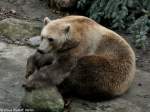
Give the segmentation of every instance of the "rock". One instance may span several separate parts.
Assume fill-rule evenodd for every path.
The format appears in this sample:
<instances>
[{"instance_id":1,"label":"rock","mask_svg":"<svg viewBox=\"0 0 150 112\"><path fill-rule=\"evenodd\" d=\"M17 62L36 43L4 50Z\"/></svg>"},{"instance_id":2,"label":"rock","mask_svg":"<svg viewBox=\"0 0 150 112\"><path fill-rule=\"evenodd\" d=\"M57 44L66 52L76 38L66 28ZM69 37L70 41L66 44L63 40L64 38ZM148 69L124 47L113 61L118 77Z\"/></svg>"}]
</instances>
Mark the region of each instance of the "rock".
<instances>
[{"instance_id":1,"label":"rock","mask_svg":"<svg viewBox=\"0 0 150 112\"><path fill-rule=\"evenodd\" d=\"M123 96L122 97L122 98L135 104L142 109L142 112L150 112L150 85L149 87L150 81L150 73L140 70L137 70L136 73L135 79L129 91ZM140 86L139 87L139 82L142 85Z\"/></svg>"},{"instance_id":2,"label":"rock","mask_svg":"<svg viewBox=\"0 0 150 112\"><path fill-rule=\"evenodd\" d=\"M24 98L23 97L22 106L25 108L33 109L37 112L38 111L42 112L40 111L49 112L63 112L64 108L64 102L62 97L58 91L57 91L56 87L51 87L47 88L34 90L30 92L27 92Z\"/></svg>"},{"instance_id":3,"label":"rock","mask_svg":"<svg viewBox=\"0 0 150 112\"><path fill-rule=\"evenodd\" d=\"M60 5L61 8L68 8L66 9L73 8L75 6L78 0L61 0L61 2L57 5Z\"/></svg>"},{"instance_id":4,"label":"rock","mask_svg":"<svg viewBox=\"0 0 150 112\"><path fill-rule=\"evenodd\" d=\"M4 36L9 38L10 39L14 41L24 39L22 38L27 38L37 35L39 35L41 31L42 24L38 22L29 21L21 20L12 18L8 18L6 19L5 19L1 21L0 22L0 35L4 35Z\"/></svg>"},{"instance_id":5,"label":"rock","mask_svg":"<svg viewBox=\"0 0 150 112\"><path fill-rule=\"evenodd\" d=\"M7 44L3 43L0 43L0 52L1 52L5 51L3 50L7 48Z\"/></svg>"},{"instance_id":6,"label":"rock","mask_svg":"<svg viewBox=\"0 0 150 112\"><path fill-rule=\"evenodd\" d=\"M16 13L18 19L18 15L20 19L21 18L26 18L34 20L39 20L41 21L45 18L43 17L50 16L51 19L57 18L64 15L61 13L62 14L57 14L52 12L48 5L48 0L0 0L0 8L6 9L8 10L12 10L12 9L16 11ZM0 20L2 18L4 18L0 16ZM16 16L13 16L14 17L16 17ZM9 15L8 17L10 17ZM11 16L12 17L12 14Z\"/></svg>"},{"instance_id":7,"label":"rock","mask_svg":"<svg viewBox=\"0 0 150 112\"><path fill-rule=\"evenodd\" d=\"M81 100L77 100L73 101L72 105L71 103L71 108L70 112L142 112L141 109L142 108L140 108L136 105L129 101L122 99L117 99L113 100L104 102L100 102L94 103L86 101Z\"/></svg>"},{"instance_id":8,"label":"rock","mask_svg":"<svg viewBox=\"0 0 150 112\"><path fill-rule=\"evenodd\" d=\"M0 109L17 109L20 105L21 100L24 95L24 88L23 90L22 85L25 75L25 71L26 61L28 57L34 53L34 50L28 47L24 46L20 46L9 44L5 44L7 43L0 42Z\"/></svg>"},{"instance_id":9,"label":"rock","mask_svg":"<svg viewBox=\"0 0 150 112\"><path fill-rule=\"evenodd\" d=\"M76 4L78 0L49 0L49 5L51 8L64 9L70 9L71 11L71 8L75 7Z\"/></svg>"},{"instance_id":10,"label":"rock","mask_svg":"<svg viewBox=\"0 0 150 112\"><path fill-rule=\"evenodd\" d=\"M34 53L34 50L28 47L24 46L20 46L9 44L5 44L7 43L0 42L0 109L5 109L3 108L10 109L17 109L19 106L22 99L25 95L24 90L21 86L23 83L25 73L25 69L27 57L28 57ZM86 101L75 99L72 102L70 112L136 112L134 111L141 112L150 112L150 73L141 70L137 70L136 73L135 79L130 89L127 93L122 96L117 98L110 101L100 102L94 103ZM49 91L47 90L46 90L44 91ZM43 91L40 92L43 93ZM51 95L54 96L54 95L55 94Z\"/></svg>"},{"instance_id":11,"label":"rock","mask_svg":"<svg viewBox=\"0 0 150 112\"><path fill-rule=\"evenodd\" d=\"M33 47L38 47L39 46L41 41L41 37L40 36L36 36L31 38L27 41L27 44Z\"/></svg>"}]
</instances>

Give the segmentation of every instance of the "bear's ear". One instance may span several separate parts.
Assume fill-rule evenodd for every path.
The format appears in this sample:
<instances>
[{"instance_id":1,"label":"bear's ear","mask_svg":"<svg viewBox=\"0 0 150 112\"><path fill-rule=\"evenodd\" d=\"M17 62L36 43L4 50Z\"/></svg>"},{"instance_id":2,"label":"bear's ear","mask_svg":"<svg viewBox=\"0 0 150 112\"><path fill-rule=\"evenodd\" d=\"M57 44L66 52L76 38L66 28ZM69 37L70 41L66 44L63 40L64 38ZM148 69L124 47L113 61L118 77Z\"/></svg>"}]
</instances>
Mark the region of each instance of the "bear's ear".
<instances>
[{"instance_id":1,"label":"bear's ear","mask_svg":"<svg viewBox=\"0 0 150 112\"><path fill-rule=\"evenodd\" d=\"M68 25L65 25L64 32L65 34L69 32L70 28L70 24L66 24Z\"/></svg>"},{"instance_id":2,"label":"bear's ear","mask_svg":"<svg viewBox=\"0 0 150 112\"><path fill-rule=\"evenodd\" d=\"M47 25L51 20L47 17L45 17L44 20L44 25Z\"/></svg>"}]
</instances>

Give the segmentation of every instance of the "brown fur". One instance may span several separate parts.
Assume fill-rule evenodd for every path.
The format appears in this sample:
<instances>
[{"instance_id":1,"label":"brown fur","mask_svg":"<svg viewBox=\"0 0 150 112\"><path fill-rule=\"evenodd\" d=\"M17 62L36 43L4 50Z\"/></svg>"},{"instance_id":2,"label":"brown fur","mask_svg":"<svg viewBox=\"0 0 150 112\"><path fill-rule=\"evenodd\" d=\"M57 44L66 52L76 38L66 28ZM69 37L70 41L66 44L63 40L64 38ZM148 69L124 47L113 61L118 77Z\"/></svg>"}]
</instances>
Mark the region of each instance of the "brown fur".
<instances>
[{"instance_id":1,"label":"brown fur","mask_svg":"<svg viewBox=\"0 0 150 112\"><path fill-rule=\"evenodd\" d=\"M26 68L26 73L25 77L27 78L31 75L36 71L42 67L44 67L44 66L52 64L53 58L54 57L50 54L41 54L37 52L36 53L28 58Z\"/></svg>"},{"instance_id":2,"label":"brown fur","mask_svg":"<svg viewBox=\"0 0 150 112\"><path fill-rule=\"evenodd\" d=\"M58 52L61 48L55 45L55 58L56 62L50 66L44 71L39 73L41 74L45 73L45 77L50 77L51 77L49 81L53 80L53 75L60 76L61 81L57 84L60 89L64 91L74 93L80 96L85 97L92 98L100 96L103 94L107 96L116 96L121 95L127 91L131 84L134 78L135 70L135 55L132 49L128 43L120 36L114 32L98 24L92 20L88 18L81 16L70 16L52 21L47 24L41 34L45 39L52 37L58 41L59 39L63 39L63 34L62 30L65 26L63 25L69 24L71 29L67 32L70 38L70 42L77 43L76 46L72 47L62 52ZM58 43L64 45L67 40L62 43ZM65 57L65 61L61 60ZM58 36L60 38L54 38ZM37 72L35 76L39 74ZM34 82L31 79L30 82ZM68 45L70 46L74 44Z\"/></svg>"}]
</instances>

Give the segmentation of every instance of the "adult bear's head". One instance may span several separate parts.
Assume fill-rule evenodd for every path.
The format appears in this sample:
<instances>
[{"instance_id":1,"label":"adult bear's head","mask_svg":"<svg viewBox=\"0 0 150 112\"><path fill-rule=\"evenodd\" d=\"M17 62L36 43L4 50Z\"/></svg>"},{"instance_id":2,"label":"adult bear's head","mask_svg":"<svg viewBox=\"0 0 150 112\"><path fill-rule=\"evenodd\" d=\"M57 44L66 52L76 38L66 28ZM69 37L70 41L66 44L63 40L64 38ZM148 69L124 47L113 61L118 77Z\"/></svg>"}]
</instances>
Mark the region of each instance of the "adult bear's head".
<instances>
[{"instance_id":1,"label":"adult bear's head","mask_svg":"<svg viewBox=\"0 0 150 112\"><path fill-rule=\"evenodd\" d=\"M67 51L78 46L79 42L80 41L75 40L75 39L72 34L74 32L72 27L70 23L69 22L62 20L64 19L51 20L47 17L45 17L44 22L44 26L41 33L41 42L39 47L38 50L41 53L49 53L53 51L57 51L62 52Z\"/></svg>"}]
</instances>

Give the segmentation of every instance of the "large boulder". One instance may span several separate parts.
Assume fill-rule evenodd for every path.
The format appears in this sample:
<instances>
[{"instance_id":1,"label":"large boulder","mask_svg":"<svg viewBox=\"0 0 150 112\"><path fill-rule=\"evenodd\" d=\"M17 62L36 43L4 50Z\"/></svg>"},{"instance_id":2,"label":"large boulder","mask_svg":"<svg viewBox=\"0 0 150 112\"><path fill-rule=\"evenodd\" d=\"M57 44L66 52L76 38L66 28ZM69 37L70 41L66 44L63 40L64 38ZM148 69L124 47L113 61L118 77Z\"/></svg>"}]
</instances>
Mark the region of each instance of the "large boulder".
<instances>
[{"instance_id":1,"label":"large boulder","mask_svg":"<svg viewBox=\"0 0 150 112\"><path fill-rule=\"evenodd\" d=\"M0 35L2 35L14 41L18 40L22 40L24 38L28 38L34 36L39 35L41 30L42 24L39 22L28 21L16 19L14 18L8 18L6 19L5 19L1 21L0 22Z\"/></svg>"},{"instance_id":2,"label":"large boulder","mask_svg":"<svg viewBox=\"0 0 150 112\"><path fill-rule=\"evenodd\" d=\"M58 91L57 91L56 87L48 87L50 88L37 89L30 92L26 92L26 94L24 98L23 97L22 106L24 108L34 109L37 112L37 111L39 112L43 111L44 112L63 112L64 108L64 102L62 97Z\"/></svg>"}]
</instances>

